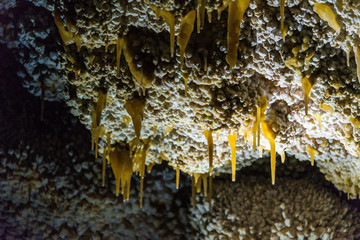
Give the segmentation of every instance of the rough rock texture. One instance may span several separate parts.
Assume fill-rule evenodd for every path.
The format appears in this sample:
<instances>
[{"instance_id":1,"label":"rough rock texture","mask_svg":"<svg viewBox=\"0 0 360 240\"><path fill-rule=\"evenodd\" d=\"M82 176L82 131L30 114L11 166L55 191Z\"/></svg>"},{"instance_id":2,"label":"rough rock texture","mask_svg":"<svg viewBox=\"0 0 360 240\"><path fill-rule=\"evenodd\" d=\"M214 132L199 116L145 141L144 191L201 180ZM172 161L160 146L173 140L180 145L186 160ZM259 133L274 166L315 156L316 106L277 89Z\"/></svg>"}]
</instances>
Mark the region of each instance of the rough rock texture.
<instances>
[{"instance_id":1,"label":"rough rock texture","mask_svg":"<svg viewBox=\"0 0 360 240\"><path fill-rule=\"evenodd\" d=\"M53 17L50 11L41 7L34 6L33 3L25 1L4 1L4 3L0 3L0 43L6 45L16 57L16 59L22 63L24 67L21 71L18 71L18 76L22 78L22 84L28 91L37 96L41 96L41 90L43 85L44 93L44 98L49 101L56 101L63 100L64 96L63 92L66 84L66 80L64 76L65 70L60 67L63 61L61 56L63 49L54 38L57 33L56 25L53 24Z\"/></svg>"},{"instance_id":2,"label":"rough rock texture","mask_svg":"<svg viewBox=\"0 0 360 240\"><path fill-rule=\"evenodd\" d=\"M261 172L268 165L265 159L258 161L250 167L240 171L238 181L230 184L230 179L218 178L214 180L213 204L212 213L208 211L209 206L206 200L199 196L195 211L192 211L191 224L197 231L195 232L198 239L322 239L360 239L360 221L357 213L359 205L359 201L348 204L344 195L340 198L337 191L324 178L317 170L311 169L311 165L300 162L292 158L286 164L279 166L277 186L271 186L268 180L270 173L270 168L266 170L267 176Z\"/></svg>"},{"instance_id":3,"label":"rough rock texture","mask_svg":"<svg viewBox=\"0 0 360 240\"><path fill-rule=\"evenodd\" d=\"M359 45L359 4L355 1L320 1L331 7L342 27L339 35L314 10L314 1L286 1L285 15L286 39L283 43L280 28L280 10L278 1L262 1L252 0L241 24L237 64L231 70L225 60L227 51L227 9L223 11L218 19L215 11L210 11L212 22L205 21L204 28L198 33L194 29L186 49L185 66L179 67L179 47L175 48L176 56L171 59L169 27L162 17L156 18L156 14L150 6L171 11L175 14L175 31L178 36L180 24L180 17L196 7L194 1L122 1L62 3L56 6L60 19L76 40L67 40L65 50L68 61L65 65L70 86L65 98L75 116L90 129L91 115L100 90L107 92L107 106L103 111L101 123L111 134L112 144L116 141L127 143L136 137L131 122L128 128L122 120L128 114L124 106L126 101L138 95L146 102L141 136L153 142L146 159L147 164L157 162L162 151L172 166L181 165L181 170L190 174L209 172L207 145L202 128L210 128L219 133L219 138L214 141L215 147L214 165L218 172L224 171L223 167L230 162L230 150L227 137L231 130L238 130L241 135L251 127L254 121L259 96L266 96L269 103L265 120L269 121L277 134L276 149L300 160L309 160L308 147L312 147L319 152L315 157L316 163L329 181L333 182L338 189L351 192L352 198L357 195L358 180L360 175L358 133L359 112L358 93L360 86L356 74L356 65L352 49ZM253 153L243 137L239 136L237 144L237 168L249 165L259 157L259 153ZM128 60L121 56L120 79L116 79L116 46L112 43L123 36L128 54L132 57L133 71L129 71ZM302 78L308 78L315 83L310 93L309 114L305 115L304 94L302 88ZM216 1L206 1L206 9L218 9L223 3ZM188 93L186 97L183 76L189 76ZM268 140L261 135L261 145L270 150ZM173 130L166 137L163 129L172 126ZM314 114L321 115L322 129L319 125ZM107 53L104 46L111 43ZM158 131L154 134L153 129L156 125ZM101 141L100 152L105 143ZM349 56L349 67L347 63L347 52Z\"/></svg>"},{"instance_id":4,"label":"rough rock texture","mask_svg":"<svg viewBox=\"0 0 360 240\"><path fill-rule=\"evenodd\" d=\"M40 123L40 99L31 95L22 87L16 73L20 68L9 51L1 44L0 51L9 61L0 61L0 133L1 137L0 152L0 239L185 239L192 230L187 221L190 203L187 190L188 183L183 175L179 191L175 187L175 172L165 164L154 167L151 173L146 175L144 190L144 207L139 209L139 177L133 177L130 201L124 203L121 197L115 197L115 182L109 166L106 187L101 187L101 159L94 160L94 156L90 149L90 134L69 112L63 104L46 102L44 121Z\"/></svg>"},{"instance_id":5,"label":"rough rock texture","mask_svg":"<svg viewBox=\"0 0 360 240\"><path fill-rule=\"evenodd\" d=\"M195 26L186 49L185 64L180 66L179 48L175 42L175 57L170 57L170 40L169 27L162 16L157 17L154 9L158 8L175 14L175 36L179 35L181 17L197 7L195 1L134 1L36 1L19 1L0 2L0 43L8 48L23 67L17 68L5 67L22 78L22 85L29 91L48 100L65 100L73 115L77 116L82 124L91 129L92 117L100 91L107 92L106 106L102 113L100 124L111 134L111 144L118 142L124 146L136 138L132 122L127 126L123 119L128 115L124 104L135 97L143 100L145 104L141 133L142 138L152 141L146 160L147 165L167 160L172 167L179 166L188 174L209 172L207 144L202 128L214 130L214 165L216 174L231 172L230 161L230 149L227 137L231 130L238 132L237 151L237 169L248 166L260 159L260 151L253 153L251 143L251 128L254 122L259 96L265 96L270 104L265 111L266 119L277 134L276 145L277 152L286 151L287 157L310 161L309 145L318 151L315 161L320 170L339 190L347 192L352 199L359 194L360 167L359 162L359 82L357 78L354 51L360 45L360 4L356 1L321 1L333 10L341 27L338 33L314 11L314 0L287 0L285 7L285 19L286 37L283 43L280 28L280 1L251 0L242 22L236 65L232 70L226 62L227 46L227 9L217 13L224 1L204 1L207 12L204 26L198 34ZM26 161L33 148L17 144L24 133L31 138L37 138L37 134L30 132L40 126L27 121L26 109L34 106L26 106L19 111L12 109L11 114L18 121L8 120L4 146L12 146L9 151L3 151L3 173L8 182L8 169L14 171L15 177L12 186L24 178L16 164L24 164L30 169L26 178L32 189L34 184L48 191L47 183L40 183L38 177L42 175L35 170L44 164L42 158L31 156L32 161ZM74 176L70 176L69 166L57 158L58 165L53 163L46 167L45 175L55 175L51 194L63 200L67 197L58 196L57 183L60 190L66 178L76 181ZM75 161L76 171L91 183L100 180L101 164L97 159L96 164L83 167L83 161ZM12 190L4 187L6 204L2 212L20 219L12 199L16 202L24 199L22 190L16 189L22 194L10 196ZM305 116L305 108L302 81L307 78L315 83L310 93L309 114ZM120 64L120 78L116 77L117 51L116 40L120 37L125 39ZM54 14L70 38L63 42L54 21ZM107 191L114 191L114 180L110 167L107 172ZM60 119L54 117L54 124L46 126L57 134L66 132L57 130ZM94 197L92 207L101 213L98 206L102 198ZM96 188L85 182L85 190L92 196ZM60 222L67 222L74 212L61 211L65 216ZM261 134L261 145L266 149L270 149L267 139ZM167 216L170 225L185 221ZM166 186L162 187L169 198L175 193ZM19 128L20 133L8 130L25 124L26 131ZM101 154L106 144L106 137L99 144ZM66 134L69 139L77 135L70 129ZM56 153L68 156L71 151L67 149ZM163 130L173 126L173 130L167 136ZM53 236L58 235L59 228L55 223ZM186 96L184 79L188 78L188 90ZM56 213L50 204L45 212ZM149 226L157 222L145 217ZM124 216L132 215L120 209L119 214ZM131 195L139 192L135 183ZM28 190L30 197L42 197ZM349 224L349 239L354 232ZM4 79L18 79L13 74ZM81 141L78 146L89 140L89 136ZM166 233L160 231L158 238L164 237ZM337 207L336 199L329 205ZM283 189L283 183L280 179L279 189ZM70 208L71 202L61 206ZM4 59L11 55L1 53ZM7 162L7 158L20 160ZM90 227L92 233L99 230ZM187 235L180 230L179 236ZM174 178L173 173L169 174L169 179ZM321 114L321 128L318 119ZM14 220L12 227L20 220ZM40 108L35 110L40 116ZM130 225L135 225L134 217ZM162 212L158 218L164 218ZM37 204L42 201L34 199ZM54 172L58 167L60 172Z\"/></svg>"},{"instance_id":6,"label":"rough rock texture","mask_svg":"<svg viewBox=\"0 0 360 240\"><path fill-rule=\"evenodd\" d=\"M185 175L181 175L180 190L175 190L175 172L164 164L156 167L145 177L144 198L144 207L140 210L138 201L139 185L138 177L133 177L130 201L122 202L121 197L116 198L113 174L108 174L106 188L101 188L101 159L93 160L94 156L89 150L89 133L77 120L73 118L62 104L46 102L44 122L40 122L40 99L30 95L20 85L16 73L21 68L12 57L9 51L1 44L0 51L7 57L8 61L0 63L0 120L2 141L0 147L0 239L7 239L228 239L242 237L246 239L288 239L292 236L299 239L303 236L313 239L356 239L360 237L359 209L360 201L346 201L344 194L340 197L336 189L324 179L323 175L305 163L289 158L286 163L279 166L276 185L272 187L269 181L270 175L268 160L264 158L237 172L238 179L236 183L231 183L229 175L223 175L214 180L213 204L212 213L208 212L209 206L206 200L198 194L196 211L191 210L190 198L190 181Z\"/></svg>"}]
</instances>

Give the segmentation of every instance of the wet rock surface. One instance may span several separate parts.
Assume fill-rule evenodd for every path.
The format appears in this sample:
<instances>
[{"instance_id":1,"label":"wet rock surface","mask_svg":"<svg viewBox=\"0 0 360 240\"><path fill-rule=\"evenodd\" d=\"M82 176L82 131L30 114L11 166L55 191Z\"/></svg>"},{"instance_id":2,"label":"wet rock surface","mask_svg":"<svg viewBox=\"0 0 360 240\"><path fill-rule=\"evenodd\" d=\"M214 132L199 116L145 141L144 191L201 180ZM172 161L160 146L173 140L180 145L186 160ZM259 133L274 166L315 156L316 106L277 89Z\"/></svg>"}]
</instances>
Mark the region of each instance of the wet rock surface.
<instances>
[{"instance_id":1,"label":"wet rock surface","mask_svg":"<svg viewBox=\"0 0 360 240\"><path fill-rule=\"evenodd\" d=\"M197 7L194 1L69 1L8 1L0 4L1 83L1 137L1 177L1 221L6 222L1 229L0 236L6 238L90 238L174 238L232 236L284 238L291 237L358 239L358 222L354 217L356 209L338 198L323 180L311 186L313 170L309 169L302 179L281 180L282 168L275 173L281 177L274 187L270 187L270 175L265 179L268 164L255 164L262 161L260 146L253 153L251 130L254 123L260 96L265 96L269 104L264 113L276 134L276 149L279 154L286 151L286 159L310 160L309 148L316 149L315 164L325 176L338 190L349 193L349 198L356 198L359 193L359 113L357 68L355 56L359 40L360 5L355 1L320 1L331 8L341 29L335 29L314 10L315 1L286 1L285 10L286 37L283 43L280 28L280 1L251 1L242 21L236 65L232 70L226 61L227 49L227 9L217 12L223 5L223 1L205 1L206 14L203 29L198 33L196 23L185 52L185 63L181 67L179 48L175 42L175 55L171 58L169 25L162 16L156 16L160 8L174 14L175 37L179 36L181 18ZM253 215L231 198L243 200L244 196L233 189L234 196L226 192L234 188L250 192L249 186L239 176L240 182L233 184L224 180L214 181L214 211L211 220L201 220L207 213L207 206L198 205L197 214L189 216L191 187L190 180L183 175L181 190L175 190L175 171L164 164L155 167L145 180L143 210L138 209L139 179L133 175L129 202L125 203L114 196L115 182L110 165L106 171L106 188L101 188L101 160L89 152L91 136L81 125L92 129L92 116L100 91L107 93L106 106L102 112L100 124L111 134L111 144L125 146L135 139L134 127L125 108L125 103L136 96L146 103L142 120L141 137L152 142L145 163L149 165L166 160L171 167L180 166L181 170L189 175L209 172L207 143L202 129L211 128L214 132L214 171L217 177L230 172L230 148L227 136L231 130L239 133L236 145L238 170L250 166L263 170L248 176L264 195L260 196L273 204L275 217L259 217L261 224L265 221L267 225L260 229L253 226L259 220L246 222L242 217L239 231L226 227L237 218L236 214L228 219L225 212L238 210L253 219L269 207L264 199L258 207L259 195L249 195L249 207L256 210ZM41 100L27 95L27 91L48 101L65 101L77 120L70 116L63 103L45 103L44 122L40 122ZM305 115L304 91L304 78L311 86L308 115ZM119 78L117 78L117 42L120 37L124 42L123 52L120 56ZM288 210L285 192L292 199L305 201L306 205L296 204ZM318 208L317 216L306 215L300 222L298 212ZM260 143L261 149L270 150L269 141L261 134ZM103 135L98 146L101 155L108 141ZM290 164L295 172L301 172L303 164ZM289 213L293 218L280 218L280 212ZM269 195L280 198L279 202L270 202ZM59 23L66 31L59 35ZM301 194L292 189L301 189L307 186ZM186 95L184 79L188 79ZM264 156L267 160L271 156L264 151ZM232 185L228 190L223 190L227 184ZM318 192L320 200L315 197Z\"/></svg>"}]
</instances>

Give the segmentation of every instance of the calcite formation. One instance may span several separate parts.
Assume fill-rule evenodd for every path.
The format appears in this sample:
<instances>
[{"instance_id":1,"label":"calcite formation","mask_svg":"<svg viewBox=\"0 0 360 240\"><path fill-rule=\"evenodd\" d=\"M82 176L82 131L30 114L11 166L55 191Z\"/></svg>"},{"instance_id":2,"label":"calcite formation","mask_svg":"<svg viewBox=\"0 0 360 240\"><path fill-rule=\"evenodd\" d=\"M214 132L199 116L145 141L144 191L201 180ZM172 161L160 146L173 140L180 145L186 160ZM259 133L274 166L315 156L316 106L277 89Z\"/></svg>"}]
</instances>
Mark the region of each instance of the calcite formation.
<instances>
[{"instance_id":1,"label":"calcite formation","mask_svg":"<svg viewBox=\"0 0 360 240\"><path fill-rule=\"evenodd\" d=\"M295 157L300 160L311 160L339 190L350 191L350 197L357 197L360 172L358 161L360 147L357 126L359 116L358 91L360 87L358 80L358 70L360 5L353 1L244 1L186 1L179 3L171 1L101 1L88 4L81 2L54 6L54 19L60 35L66 56L64 66L68 70L67 79L76 94L67 94L67 102L73 112L92 132L100 153L111 162L113 144L121 144L126 152L135 164L137 154L141 155L139 175L144 179L145 165L151 167L165 159L177 172L182 171L194 177L194 185L200 176L207 174L209 180L219 173L227 171L225 165L232 163L232 179L235 180L235 170L252 163L262 155L262 151L270 150L272 181L275 185L276 152L280 154L283 162L286 155ZM126 175L137 170L131 167L118 169L111 165L117 175L126 170ZM99 111L98 104L106 99ZM94 114L98 116L94 125Z\"/></svg>"},{"instance_id":2,"label":"calcite formation","mask_svg":"<svg viewBox=\"0 0 360 240\"><path fill-rule=\"evenodd\" d=\"M356 198L359 192L360 163L359 125L360 53L360 4L356 1L305 0L195 1L118 1L107 1L45 2L37 3L52 12L54 24L58 31L58 46L51 48L57 50L62 58L54 57L61 66L55 70L66 78L65 99L72 112L92 133L91 143L103 158L103 167L109 162L125 200L129 198L129 176L133 171L141 176L140 196L146 169L165 161L176 170L177 182L180 170L193 178L193 192L198 191L203 185L211 198L211 186L214 176L224 173L231 173L235 181L235 171L250 165L265 155L269 159L271 170L271 182L275 185L276 153L286 162L285 158L292 157L302 161L311 161L339 190L349 193L349 198ZM58 80L39 80L38 72L26 65L27 71L38 85L37 89L49 94Z\"/></svg>"},{"instance_id":3,"label":"calcite formation","mask_svg":"<svg viewBox=\"0 0 360 240\"><path fill-rule=\"evenodd\" d=\"M190 222L195 230L196 239L319 239L360 239L359 218L353 215L356 211L353 206L347 206L345 198L339 199L329 186L325 188L319 187L327 181L318 177L314 168L307 163L300 163L292 158L288 158L287 163L280 166L279 171L281 177L276 184L276 188L269 187L268 178L258 171L268 165L265 159L260 160L261 164L255 164L240 171L238 180L230 185L228 179L220 177L214 181L214 200L212 212L209 214L209 204L199 196L196 208L190 216Z\"/></svg>"}]
</instances>

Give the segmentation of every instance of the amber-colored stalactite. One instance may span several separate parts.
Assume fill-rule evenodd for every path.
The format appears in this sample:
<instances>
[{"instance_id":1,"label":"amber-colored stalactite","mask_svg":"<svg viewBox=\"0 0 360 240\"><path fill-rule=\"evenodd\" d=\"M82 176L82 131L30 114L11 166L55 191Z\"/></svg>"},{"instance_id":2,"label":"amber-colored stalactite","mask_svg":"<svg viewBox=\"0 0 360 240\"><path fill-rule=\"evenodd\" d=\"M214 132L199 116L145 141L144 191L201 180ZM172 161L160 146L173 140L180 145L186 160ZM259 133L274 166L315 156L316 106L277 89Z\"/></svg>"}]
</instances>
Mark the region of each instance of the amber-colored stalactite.
<instances>
[{"instance_id":1,"label":"amber-colored stalactite","mask_svg":"<svg viewBox=\"0 0 360 240\"><path fill-rule=\"evenodd\" d=\"M314 158L315 154L318 155L318 151L314 148L310 146L308 146L307 149L310 155L311 159L311 166L315 165L314 164Z\"/></svg>"},{"instance_id":2,"label":"amber-colored stalactite","mask_svg":"<svg viewBox=\"0 0 360 240\"><path fill-rule=\"evenodd\" d=\"M189 40L194 28L194 25L196 13L195 10L191 10L185 17L181 17L180 29L179 34L177 37L177 41L180 49L180 61L181 65L183 64L184 60L185 50ZM184 78L185 82L186 87L187 85L187 81L188 77ZM187 86L186 88L186 93L187 91Z\"/></svg>"},{"instance_id":3,"label":"amber-colored stalactite","mask_svg":"<svg viewBox=\"0 0 360 240\"><path fill-rule=\"evenodd\" d=\"M309 78L305 77L301 79L302 83L302 87L304 95L305 109L305 115L309 114L308 113L308 105L310 94L310 92L314 84L311 77Z\"/></svg>"},{"instance_id":4,"label":"amber-colored stalactite","mask_svg":"<svg viewBox=\"0 0 360 240\"><path fill-rule=\"evenodd\" d=\"M284 21L285 15L284 17L285 7L285 0L280 0L280 7L281 23L281 29L283 40L284 42L285 40L286 33L284 25Z\"/></svg>"},{"instance_id":5,"label":"amber-colored stalactite","mask_svg":"<svg viewBox=\"0 0 360 240\"><path fill-rule=\"evenodd\" d=\"M277 135L272 128L272 125L267 121L263 121L261 125L262 125L262 128L264 136L269 140L271 149L271 173L272 183L274 186L275 182L275 177L276 159L276 152L275 143L275 139Z\"/></svg>"},{"instance_id":6,"label":"amber-colored stalactite","mask_svg":"<svg viewBox=\"0 0 360 240\"><path fill-rule=\"evenodd\" d=\"M232 162L232 181L235 181L236 167L236 144L237 136L236 132L232 132L232 133L228 135L228 139L230 146L231 150Z\"/></svg>"},{"instance_id":7,"label":"amber-colored stalactite","mask_svg":"<svg viewBox=\"0 0 360 240\"><path fill-rule=\"evenodd\" d=\"M354 46L355 59L357 67L357 75L359 83L360 81L360 46L356 46L355 48Z\"/></svg>"},{"instance_id":8,"label":"amber-colored stalactite","mask_svg":"<svg viewBox=\"0 0 360 240\"><path fill-rule=\"evenodd\" d=\"M331 28L333 28L339 35L341 30L341 26L339 23L336 18L337 18L336 14L334 12L331 7L324 3L321 3L315 2L314 6L314 10L319 16L322 20L327 22Z\"/></svg>"},{"instance_id":9,"label":"amber-colored stalactite","mask_svg":"<svg viewBox=\"0 0 360 240\"><path fill-rule=\"evenodd\" d=\"M128 100L125 104L125 108L129 115L131 116L134 127L135 132L138 142L140 138L141 126L142 120L143 118L145 105L145 101L141 99L137 98L135 98Z\"/></svg>"},{"instance_id":10,"label":"amber-colored stalactite","mask_svg":"<svg viewBox=\"0 0 360 240\"><path fill-rule=\"evenodd\" d=\"M208 144L209 163L209 175L213 174L212 173L213 163L213 150L214 148L213 143L212 130L204 130L204 134Z\"/></svg>"},{"instance_id":11,"label":"amber-colored stalactite","mask_svg":"<svg viewBox=\"0 0 360 240\"><path fill-rule=\"evenodd\" d=\"M244 14L249 5L250 1L251 0L234 0L229 3L228 16L228 23L227 44L228 42L226 60L232 69L235 65L237 61L237 56L239 40L240 28L241 22Z\"/></svg>"},{"instance_id":12,"label":"amber-colored stalactite","mask_svg":"<svg viewBox=\"0 0 360 240\"><path fill-rule=\"evenodd\" d=\"M117 62L117 78L120 78L120 62L121 56L123 45L123 38L118 38L117 41L117 58L116 56Z\"/></svg>"},{"instance_id":13,"label":"amber-colored stalactite","mask_svg":"<svg viewBox=\"0 0 360 240\"><path fill-rule=\"evenodd\" d=\"M205 8L205 0L196 0L196 4L197 20L197 33L200 33L200 29L202 29L204 25Z\"/></svg>"},{"instance_id":14,"label":"amber-colored stalactite","mask_svg":"<svg viewBox=\"0 0 360 240\"><path fill-rule=\"evenodd\" d=\"M176 168L176 189L180 188L179 187L180 177L180 168L178 165Z\"/></svg>"},{"instance_id":15,"label":"amber-colored stalactite","mask_svg":"<svg viewBox=\"0 0 360 240\"><path fill-rule=\"evenodd\" d=\"M120 195L119 194L120 184L121 186L121 192L123 195L124 200L128 200L129 191L130 189L131 177L133 168L133 164L128 149L124 149L114 148L113 150L109 152L109 157L112 169L115 176L116 182L116 196Z\"/></svg>"}]
</instances>

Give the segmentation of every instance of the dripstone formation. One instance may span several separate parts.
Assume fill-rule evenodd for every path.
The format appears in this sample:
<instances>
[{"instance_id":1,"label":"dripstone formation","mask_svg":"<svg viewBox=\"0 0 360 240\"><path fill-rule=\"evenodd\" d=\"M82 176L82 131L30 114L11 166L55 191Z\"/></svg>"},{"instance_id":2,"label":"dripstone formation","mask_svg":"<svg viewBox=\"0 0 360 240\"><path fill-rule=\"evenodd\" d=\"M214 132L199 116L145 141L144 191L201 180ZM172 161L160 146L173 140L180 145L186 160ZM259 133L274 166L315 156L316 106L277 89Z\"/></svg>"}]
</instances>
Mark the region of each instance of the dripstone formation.
<instances>
[{"instance_id":1,"label":"dripstone formation","mask_svg":"<svg viewBox=\"0 0 360 240\"><path fill-rule=\"evenodd\" d=\"M173 194L183 187L191 193L195 208L196 193L202 191L207 198L206 212L214 208L215 214L235 207L227 202L222 211L217 203L233 197L218 190L225 186L252 191L245 183L230 183L242 178L237 171L267 159L267 165L257 165L258 170L264 168L260 183L265 177L269 185L261 185L261 189L280 196L288 184L276 174L279 163L288 164L289 159L308 161L324 175L338 190L346 193L349 199L356 199L360 193L359 134L360 118L360 2L353 0L192 0L170 1L154 0L110 1L64 1L52 0L24 1L0 2L0 43L21 66L14 70L15 77L30 93L41 97L40 108L37 112L43 121L50 110L45 101L65 102L71 112L92 134L82 145L94 151L95 160L86 159L100 176L95 176L102 186L111 187L111 192L131 204L137 196L136 204L145 208L149 184L147 175L159 164L168 164L173 170ZM300 224L275 226L275 218L271 227L256 231L248 227L242 232L224 230L225 236L271 236L269 232L280 231L279 237L310 237L313 231L294 230ZM313 234L323 239L341 237L355 238L358 225L348 225L348 236L335 231L326 235L329 224L324 225L324 230ZM200 234L216 237L223 230L210 228ZM309 190L310 195L317 194L326 203L326 191ZM347 213L329 214L327 219L340 215L350 222ZM291 192L288 198L295 199L305 197ZM330 201L329 208L338 209L339 203ZM189 229L184 236L201 236ZM228 224L219 214L213 218ZM287 236L282 226L293 229ZM299 208L288 213L292 215L305 209ZM293 190L302 184L294 180ZM309 204L318 198L314 195ZM194 213L193 222L199 217ZM215 184L217 177L223 179Z\"/></svg>"}]
</instances>

